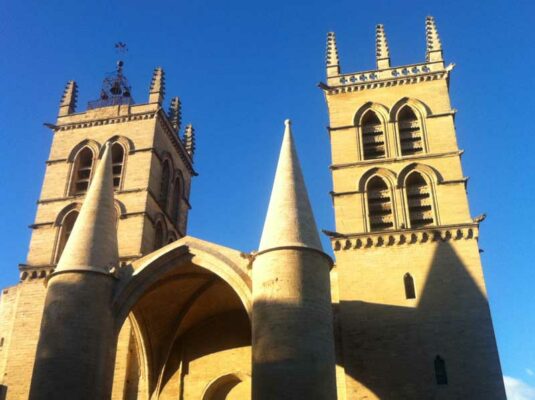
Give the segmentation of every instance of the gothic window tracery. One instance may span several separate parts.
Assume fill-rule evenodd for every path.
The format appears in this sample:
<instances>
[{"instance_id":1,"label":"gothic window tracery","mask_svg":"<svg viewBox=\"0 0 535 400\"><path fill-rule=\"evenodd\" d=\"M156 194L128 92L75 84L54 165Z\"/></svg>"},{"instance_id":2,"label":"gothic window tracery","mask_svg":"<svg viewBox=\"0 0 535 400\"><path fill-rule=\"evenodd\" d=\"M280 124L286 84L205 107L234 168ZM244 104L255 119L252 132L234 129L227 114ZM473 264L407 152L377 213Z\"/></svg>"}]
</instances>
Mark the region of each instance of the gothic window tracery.
<instances>
[{"instance_id":1,"label":"gothic window tracery","mask_svg":"<svg viewBox=\"0 0 535 400\"><path fill-rule=\"evenodd\" d=\"M374 176L367 184L366 190L367 192L368 211L370 231L376 231L394 228L394 223L392 201L392 194L390 189L386 182L380 176Z\"/></svg>"},{"instance_id":2,"label":"gothic window tracery","mask_svg":"<svg viewBox=\"0 0 535 400\"><path fill-rule=\"evenodd\" d=\"M363 155L365 160L385 158L386 156L385 132L384 125L374 111L368 110L361 119L362 133L362 137Z\"/></svg>"},{"instance_id":3,"label":"gothic window tracery","mask_svg":"<svg viewBox=\"0 0 535 400\"><path fill-rule=\"evenodd\" d=\"M431 190L430 186L424 178L419 172L412 172L406 180L406 187L410 226L413 228L425 227L434 224L434 221Z\"/></svg>"},{"instance_id":4,"label":"gothic window tracery","mask_svg":"<svg viewBox=\"0 0 535 400\"><path fill-rule=\"evenodd\" d=\"M398 117L398 124L399 138L401 149L401 155L406 156L414 155L423 153L424 149L422 134L421 124L414 111L410 106L406 105L400 110Z\"/></svg>"}]
</instances>

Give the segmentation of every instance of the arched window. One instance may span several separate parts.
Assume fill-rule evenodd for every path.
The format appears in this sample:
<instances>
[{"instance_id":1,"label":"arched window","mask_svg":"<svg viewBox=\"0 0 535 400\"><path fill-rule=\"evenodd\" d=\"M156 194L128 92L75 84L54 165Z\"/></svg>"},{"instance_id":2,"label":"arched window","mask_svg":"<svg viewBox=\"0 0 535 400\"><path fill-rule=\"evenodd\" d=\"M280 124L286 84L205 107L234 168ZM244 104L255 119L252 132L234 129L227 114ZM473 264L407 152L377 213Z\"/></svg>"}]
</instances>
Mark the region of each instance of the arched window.
<instances>
[{"instance_id":1,"label":"arched window","mask_svg":"<svg viewBox=\"0 0 535 400\"><path fill-rule=\"evenodd\" d=\"M417 172L413 172L406 180L406 187L410 224L412 228L422 227L431 225L434 223L431 191L428 184L421 174Z\"/></svg>"},{"instance_id":2,"label":"arched window","mask_svg":"<svg viewBox=\"0 0 535 400\"><path fill-rule=\"evenodd\" d=\"M393 228L394 224L391 193L388 186L384 180L378 176L375 176L368 182L366 187L368 204L368 209L370 230L375 231L389 229Z\"/></svg>"},{"instance_id":3,"label":"arched window","mask_svg":"<svg viewBox=\"0 0 535 400\"><path fill-rule=\"evenodd\" d=\"M171 217L174 223L177 224L178 222L179 213L180 207L180 203L182 188L180 178L177 177L175 180L173 189L172 208Z\"/></svg>"},{"instance_id":4,"label":"arched window","mask_svg":"<svg viewBox=\"0 0 535 400\"><path fill-rule=\"evenodd\" d=\"M124 161L124 157L125 153L122 145L116 142L112 145L111 149L112 155L113 182L114 188L120 188L123 170Z\"/></svg>"},{"instance_id":5,"label":"arched window","mask_svg":"<svg viewBox=\"0 0 535 400\"><path fill-rule=\"evenodd\" d=\"M406 299L415 299L416 297L415 291L414 280L410 274L406 273L403 278L405 291Z\"/></svg>"},{"instance_id":6,"label":"arched window","mask_svg":"<svg viewBox=\"0 0 535 400\"><path fill-rule=\"evenodd\" d=\"M74 164L73 176L70 194L81 194L86 192L89 186L92 171L93 161L94 155L92 150L88 147L84 147L77 155Z\"/></svg>"},{"instance_id":7,"label":"arched window","mask_svg":"<svg viewBox=\"0 0 535 400\"><path fill-rule=\"evenodd\" d=\"M436 381L438 385L444 385L448 384L448 380L447 375L445 361L438 355L437 355L434 361L435 373Z\"/></svg>"},{"instance_id":8,"label":"arched window","mask_svg":"<svg viewBox=\"0 0 535 400\"><path fill-rule=\"evenodd\" d=\"M154 246L154 250L156 250L162 247L164 243L164 234L163 225L161 221L158 221L155 228Z\"/></svg>"},{"instance_id":9,"label":"arched window","mask_svg":"<svg viewBox=\"0 0 535 400\"><path fill-rule=\"evenodd\" d=\"M384 127L376 113L370 110L366 112L361 121L362 131L362 139L364 160L385 158L386 154L385 149L385 136Z\"/></svg>"},{"instance_id":10,"label":"arched window","mask_svg":"<svg viewBox=\"0 0 535 400\"><path fill-rule=\"evenodd\" d=\"M165 212L167 208L168 197L170 178L170 169L169 162L165 161L162 168L162 172L160 186L159 203L161 208Z\"/></svg>"},{"instance_id":11,"label":"arched window","mask_svg":"<svg viewBox=\"0 0 535 400\"><path fill-rule=\"evenodd\" d=\"M424 149L422 137L422 132L419 120L413 110L410 106L404 106L398 115L398 126L400 138L401 152L403 156L413 155L422 153Z\"/></svg>"},{"instance_id":12,"label":"arched window","mask_svg":"<svg viewBox=\"0 0 535 400\"><path fill-rule=\"evenodd\" d=\"M59 237L58 245L56 253L56 263L58 262L62 254L66 244L72 232L74 225L79 213L77 210L73 210L65 216L61 225Z\"/></svg>"}]
</instances>

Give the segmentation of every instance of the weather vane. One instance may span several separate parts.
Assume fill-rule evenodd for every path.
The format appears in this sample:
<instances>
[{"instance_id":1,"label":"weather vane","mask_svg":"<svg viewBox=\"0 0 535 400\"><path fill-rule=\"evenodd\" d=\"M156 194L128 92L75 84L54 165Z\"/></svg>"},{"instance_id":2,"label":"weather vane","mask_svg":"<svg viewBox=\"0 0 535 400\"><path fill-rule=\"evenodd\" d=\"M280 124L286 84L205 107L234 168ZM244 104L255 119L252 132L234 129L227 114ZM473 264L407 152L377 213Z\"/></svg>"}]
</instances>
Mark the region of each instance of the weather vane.
<instances>
[{"instance_id":1,"label":"weather vane","mask_svg":"<svg viewBox=\"0 0 535 400\"><path fill-rule=\"evenodd\" d=\"M118 54L124 54L128 52L128 49L126 43L122 42L116 42L114 46L117 53Z\"/></svg>"}]
</instances>

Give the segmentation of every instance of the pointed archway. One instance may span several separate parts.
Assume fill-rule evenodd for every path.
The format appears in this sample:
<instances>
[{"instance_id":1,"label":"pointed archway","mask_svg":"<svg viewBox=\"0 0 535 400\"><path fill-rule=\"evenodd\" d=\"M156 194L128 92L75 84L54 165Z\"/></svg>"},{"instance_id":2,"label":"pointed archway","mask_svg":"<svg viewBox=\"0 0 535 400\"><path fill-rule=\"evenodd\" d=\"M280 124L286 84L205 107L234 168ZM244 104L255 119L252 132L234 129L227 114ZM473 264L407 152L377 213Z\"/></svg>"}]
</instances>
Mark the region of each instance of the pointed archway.
<instances>
[{"instance_id":1,"label":"pointed archway","mask_svg":"<svg viewBox=\"0 0 535 400\"><path fill-rule=\"evenodd\" d=\"M113 397L124 399L180 399L201 398L211 382L217 382L225 376L249 377L251 372L251 282L248 271L248 260L240 252L190 237L186 237L134 262L120 278L113 305L119 339Z\"/></svg>"}]
</instances>

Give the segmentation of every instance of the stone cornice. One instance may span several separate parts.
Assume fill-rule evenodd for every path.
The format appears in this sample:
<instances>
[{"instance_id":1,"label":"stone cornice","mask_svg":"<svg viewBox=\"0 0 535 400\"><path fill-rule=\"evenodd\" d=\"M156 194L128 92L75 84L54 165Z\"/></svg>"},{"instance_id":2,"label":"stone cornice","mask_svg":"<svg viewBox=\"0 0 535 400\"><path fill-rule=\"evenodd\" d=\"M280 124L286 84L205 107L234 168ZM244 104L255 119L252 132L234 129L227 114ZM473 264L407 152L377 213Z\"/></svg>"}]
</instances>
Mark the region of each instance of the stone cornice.
<instances>
[{"instance_id":1,"label":"stone cornice","mask_svg":"<svg viewBox=\"0 0 535 400\"><path fill-rule=\"evenodd\" d=\"M151 119L155 117L158 111L147 111L133 114L112 116L104 118L97 118L84 121L79 121L63 123L59 123L56 125L47 124L54 132L63 131L86 128L97 126L107 125L128 122L132 121L141 120Z\"/></svg>"},{"instance_id":2,"label":"stone cornice","mask_svg":"<svg viewBox=\"0 0 535 400\"><path fill-rule=\"evenodd\" d=\"M386 164L390 164L400 162L405 162L413 160L422 160L429 159L446 157L459 156L463 154L464 150L457 150L455 151L446 152L438 153L429 153L425 154L408 156L391 158L385 159L377 159L358 161L350 163L333 164L329 166L329 169L333 171L335 170L355 167L368 165L373 166L377 166Z\"/></svg>"},{"instance_id":3,"label":"stone cornice","mask_svg":"<svg viewBox=\"0 0 535 400\"><path fill-rule=\"evenodd\" d=\"M388 231L356 233L340 234L342 233L329 233L332 245L334 251L361 250L377 247L386 247L417 244L440 241L450 241L478 239L479 227L479 223L468 223L464 224L435 226L417 229L394 230Z\"/></svg>"},{"instance_id":4,"label":"stone cornice","mask_svg":"<svg viewBox=\"0 0 535 400\"><path fill-rule=\"evenodd\" d=\"M445 68L443 62L433 62L407 65L398 67L394 67L378 70L372 70L354 73L337 75L328 78L327 83L320 83L319 87L323 90L326 95L334 95L342 93L351 92L379 88L411 84L428 81L444 79L448 79L449 73L454 66L451 64Z\"/></svg>"}]
</instances>

